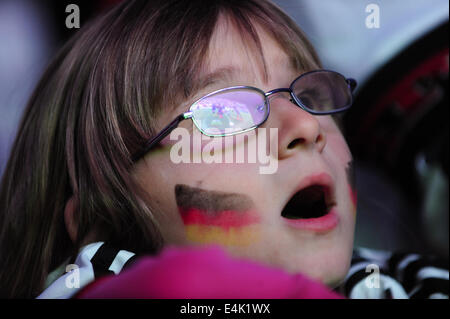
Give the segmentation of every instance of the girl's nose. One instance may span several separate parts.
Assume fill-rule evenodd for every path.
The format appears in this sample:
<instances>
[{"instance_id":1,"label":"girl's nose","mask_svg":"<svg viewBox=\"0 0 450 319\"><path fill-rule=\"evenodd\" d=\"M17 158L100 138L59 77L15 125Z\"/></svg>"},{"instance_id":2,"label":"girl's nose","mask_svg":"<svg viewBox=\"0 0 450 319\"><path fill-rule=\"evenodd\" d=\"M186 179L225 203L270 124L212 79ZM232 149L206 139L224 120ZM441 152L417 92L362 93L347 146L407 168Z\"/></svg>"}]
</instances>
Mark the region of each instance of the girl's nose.
<instances>
[{"instance_id":1,"label":"girl's nose","mask_svg":"<svg viewBox=\"0 0 450 319\"><path fill-rule=\"evenodd\" d=\"M268 127L278 127L278 156L280 160L294 155L301 150L306 151L317 150L315 151L322 152L326 144L326 136L317 117L302 109L292 102L288 97L278 94L270 98L270 114L268 120Z\"/></svg>"}]
</instances>

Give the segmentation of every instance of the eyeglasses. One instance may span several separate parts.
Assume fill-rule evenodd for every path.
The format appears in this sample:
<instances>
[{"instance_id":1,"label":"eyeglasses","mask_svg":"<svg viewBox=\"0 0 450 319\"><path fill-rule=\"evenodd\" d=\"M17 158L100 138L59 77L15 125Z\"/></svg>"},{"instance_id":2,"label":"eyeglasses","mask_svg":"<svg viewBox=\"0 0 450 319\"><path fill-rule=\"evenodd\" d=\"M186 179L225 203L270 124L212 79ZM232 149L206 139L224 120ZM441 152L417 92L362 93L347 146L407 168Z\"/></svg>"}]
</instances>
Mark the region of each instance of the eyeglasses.
<instances>
[{"instance_id":1,"label":"eyeglasses","mask_svg":"<svg viewBox=\"0 0 450 319\"><path fill-rule=\"evenodd\" d=\"M302 109L314 115L328 115L343 112L352 106L353 98L352 93L356 86L356 80L348 79L339 73L327 70L314 70L303 74L296 78L288 88L280 88L265 92L257 88L249 86L234 86L215 91L204 96L192 104L188 111L178 116L158 134L147 142L141 152L135 155L133 160L137 161L178 126L181 121L191 119L202 134L214 137L220 137L243 133L254 129L261 125L267 120L270 110L269 97L274 94L282 92L289 93L292 102Z\"/></svg>"}]
</instances>

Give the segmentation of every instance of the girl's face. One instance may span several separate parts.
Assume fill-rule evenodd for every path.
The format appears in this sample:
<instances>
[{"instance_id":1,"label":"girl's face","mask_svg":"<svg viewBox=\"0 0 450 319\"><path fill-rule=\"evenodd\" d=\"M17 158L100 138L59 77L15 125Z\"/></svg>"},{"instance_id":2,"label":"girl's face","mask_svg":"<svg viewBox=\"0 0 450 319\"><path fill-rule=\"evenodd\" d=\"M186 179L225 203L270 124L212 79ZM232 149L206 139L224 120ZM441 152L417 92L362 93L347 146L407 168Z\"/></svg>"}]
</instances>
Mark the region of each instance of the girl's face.
<instances>
[{"instance_id":1,"label":"girl's face","mask_svg":"<svg viewBox=\"0 0 450 319\"><path fill-rule=\"evenodd\" d=\"M331 116L314 116L293 104L286 93L279 93L270 97L270 114L266 122L260 127L266 129L266 139L258 139L262 136L257 129L247 139L216 137L214 141L225 141L220 149L224 158L241 150L246 155L252 142L259 143L276 155L277 166L271 174L262 174L259 158L255 153L256 162L246 157L244 163L233 162L207 163L203 160L187 163L175 163L171 158L171 148L179 142L166 137L162 142L162 146L151 151L137 163L133 173L152 199L151 206L160 213L157 218L167 244L220 244L233 255L246 257L293 272L301 272L332 286L338 283L347 272L353 247L353 237L356 211L351 168L352 157L346 142ZM238 32L228 24L221 22L216 30L211 44L205 77L214 73L208 85L188 101L171 112L160 117L158 129L162 129L174 118L188 109L190 104L207 93L226 87L244 85L260 88L265 92L275 88L288 87L293 80L306 70L300 72L291 66L289 58L278 44L262 30L258 31L262 43L268 77L264 78L264 70L257 57L246 49ZM287 216L284 209L296 193L314 184L325 186L327 202L333 206L330 213L321 218L306 218L303 212L296 216ZM204 149L213 140L209 138L196 144L193 140L200 135L191 120L181 122L180 126L189 132L191 154L196 151L211 152L211 147ZM318 196L316 192L303 191L304 201L310 203ZM291 204L299 211L306 210L302 204Z\"/></svg>"}]
</instances>

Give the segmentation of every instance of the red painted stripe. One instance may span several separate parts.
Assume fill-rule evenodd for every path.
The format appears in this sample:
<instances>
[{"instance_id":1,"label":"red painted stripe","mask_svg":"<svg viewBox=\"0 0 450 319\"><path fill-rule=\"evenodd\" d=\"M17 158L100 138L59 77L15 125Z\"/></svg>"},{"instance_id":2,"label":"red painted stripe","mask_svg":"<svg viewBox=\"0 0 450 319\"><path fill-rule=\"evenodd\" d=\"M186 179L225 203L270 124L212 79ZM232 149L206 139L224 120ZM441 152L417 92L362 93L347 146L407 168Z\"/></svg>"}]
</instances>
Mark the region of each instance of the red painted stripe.
<instances>
[{"instance_id":1,"label":"red painted stripe","mask_svg":"<svg viewBox=\"0 0 450 319\"><path fill-rule=\"evenodd\" d=\"M197 225L218 226L225 229L229 229L231 227L241 227L250 225L259 222L259 217L253 212L219 211L221 212L208 212L194 208L183 208L179 207L182 218L185 225Z\"/></svg>"},{"instance_id":2,"label":"red painted stripe","mask_svg":"<svg viewBox=\"0 0 450 319\"><path fill-rule=\"evenodd\" d=\"M357 193L356 189L353 189L349 184L349 191L351 200L353 203L356 209L357 205Z\"/></svg>"}]
</instances>

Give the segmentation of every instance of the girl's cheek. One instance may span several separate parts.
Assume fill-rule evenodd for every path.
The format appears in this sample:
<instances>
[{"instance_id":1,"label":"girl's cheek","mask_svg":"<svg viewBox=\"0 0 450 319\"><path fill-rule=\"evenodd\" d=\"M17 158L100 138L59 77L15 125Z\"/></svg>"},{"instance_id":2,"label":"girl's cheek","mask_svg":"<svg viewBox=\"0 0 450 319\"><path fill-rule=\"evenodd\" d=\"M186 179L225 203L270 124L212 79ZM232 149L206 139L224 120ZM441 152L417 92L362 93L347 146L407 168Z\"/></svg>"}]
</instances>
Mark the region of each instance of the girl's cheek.
<instances>
[{"instance_id":1,"label":"girl's cheek","mask_svg":"<svg viewBox=\"0 0 450 319\"><path fill-rule=\"evenodd\" d=\"M343 170L345 173L345 182L347 186L346 188L349 199L349 203L351 203L352 207L352 211L356 215L357 201L357 196L355 172L353 158L347 143L344 138L340 131L333 130L327 134L327 146L326 144L327 152L327 160L331 167L334 167L337 175L341 175Z\"/></svg>"},{"instance_id":2,"label":"girl's cheek","mask_svg":"<svg viewBox=\"0 0 450 319\"><path fill-rule=\"evenodd\" d=\"M175 189L175 193L177 201L177 205L185 227L187 240L192 242L206 244L217 244L225 246L248 246L258 241L260 237L260 217L254 209L254 205L248 196L241 194L209 191L184 185L177 185Z\"/></svg>"},{"instance_id":3,"label":"girl's cheek","mask_svg":"<svg viewBox=\"0 0 450 319\"><path fill-rule=\"evenodd\" d=\"M326 144L325 148L329 154L328 158L333 161L334 166L338 165L344 168L353 160L353 158L348 145L345 139L339 131L333 131L326 135Z\"/></svg>"}]
</instances>

